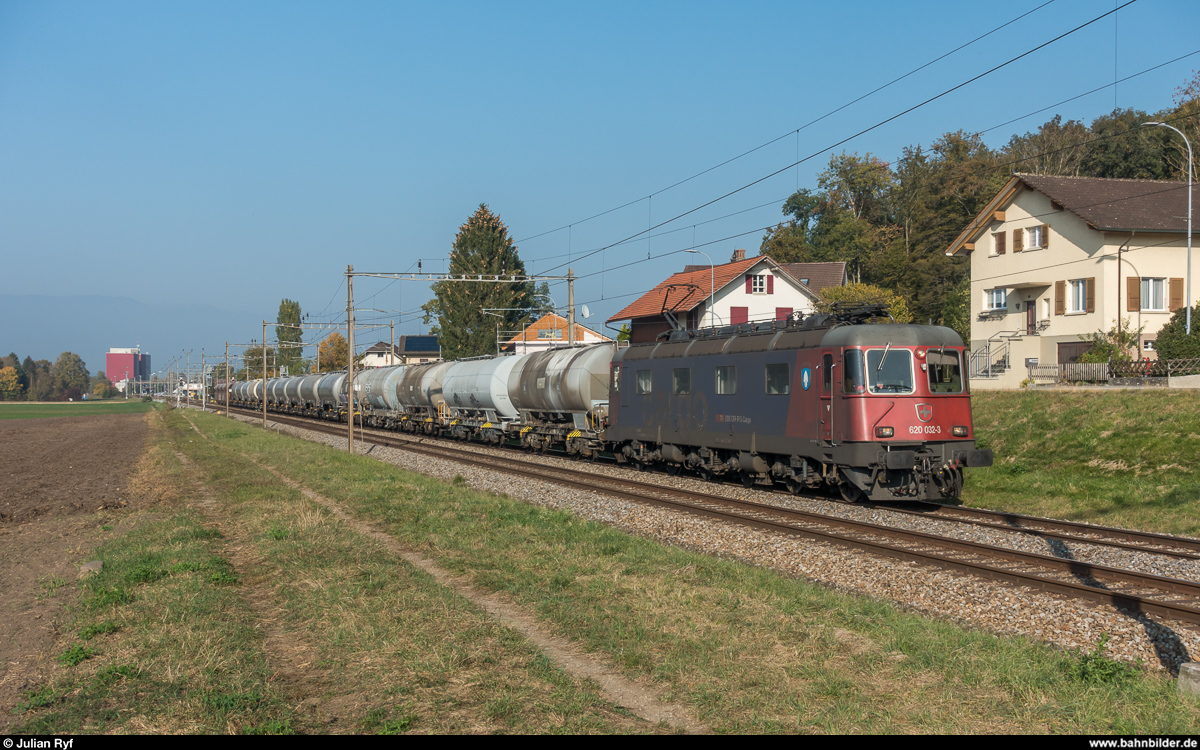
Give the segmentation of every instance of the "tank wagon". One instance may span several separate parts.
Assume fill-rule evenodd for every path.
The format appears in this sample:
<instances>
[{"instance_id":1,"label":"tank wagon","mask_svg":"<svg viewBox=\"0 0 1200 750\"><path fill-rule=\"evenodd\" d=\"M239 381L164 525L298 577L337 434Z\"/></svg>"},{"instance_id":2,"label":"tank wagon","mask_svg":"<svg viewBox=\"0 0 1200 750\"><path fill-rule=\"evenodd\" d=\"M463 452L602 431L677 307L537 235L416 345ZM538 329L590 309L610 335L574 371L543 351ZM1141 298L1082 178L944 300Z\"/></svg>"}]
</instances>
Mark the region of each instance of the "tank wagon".
<instances>
[{"instance_id":1,"label":"tank wagon","mask_svg":"<svg viewBox=\"0 0 1200 750\"><path fill-rule=\"evenodd\" d=\"M781 483L794 493L826 486L848 501L954 500L961 494L964 468L991 466L992 452L975 448L963 341L946 327L867 323L884 313L879 307L862 307L829 315L697 331L675 331L654 343L557 348L531 354L381 368L355 375L355 404L364 424L415 433L519 445L539 453L554 448L575 457L594 458L605 452L640 469L661 465L673 474L687 469L706 478L735 474L747 486ZM267 407L346 421L345 373L268 380ZM261 382L235 383L233 399L261 407Z\"/></svg>"}]
</instances>

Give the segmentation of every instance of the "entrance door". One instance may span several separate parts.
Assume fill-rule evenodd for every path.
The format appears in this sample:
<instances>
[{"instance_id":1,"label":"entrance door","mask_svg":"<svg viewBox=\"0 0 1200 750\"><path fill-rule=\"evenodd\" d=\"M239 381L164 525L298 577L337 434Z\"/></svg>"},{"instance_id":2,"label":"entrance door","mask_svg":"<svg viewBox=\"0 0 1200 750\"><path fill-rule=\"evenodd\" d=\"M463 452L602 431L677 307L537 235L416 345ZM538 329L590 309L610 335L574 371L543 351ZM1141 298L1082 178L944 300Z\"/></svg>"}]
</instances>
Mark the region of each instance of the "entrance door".
<instances>
[{"instance_id":1,"label":"entrance door","mask_svg":"<svg viewBox=\"0 0 1200 750\"><path fill-rule=\"evenodd\" d=\"M832 353L825 353L822 358L820 377L819 400L819 405L818 409L820 425L820 435L822 440L828 443L832 437L832 412L831 414L834 363Z\"/></svg>"},{"instance_id":2,"label":"entrance door","mask_svg":"<svg viewBox=\"0 0 1200 750\"><path fill-rule=\"evenodd\" d=\"M1035 333L1036 325L1036 303L1031 301L1026 303L1026 335L1032 335Z\"/></svg>"}]
</instances>

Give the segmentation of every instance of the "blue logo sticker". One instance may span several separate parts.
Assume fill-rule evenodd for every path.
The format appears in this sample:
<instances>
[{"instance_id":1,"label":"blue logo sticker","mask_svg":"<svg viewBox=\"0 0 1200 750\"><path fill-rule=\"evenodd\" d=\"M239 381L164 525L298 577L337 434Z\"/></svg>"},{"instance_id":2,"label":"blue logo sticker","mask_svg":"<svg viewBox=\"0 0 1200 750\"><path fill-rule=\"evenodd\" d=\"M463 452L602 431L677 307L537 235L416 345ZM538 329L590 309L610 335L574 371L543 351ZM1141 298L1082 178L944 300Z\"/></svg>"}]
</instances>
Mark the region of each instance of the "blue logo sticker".
<instances>
[{"instance_id":1,"label":"blue logo sticker","mask_svg":"<svg viewBox=\"0 0 1200 750\"><path fill-rule=\"evenodd\" d=\"M808 368L803 368L801 372L801 383L803 390L809 390L811 383L811 370Z\"/></svg>"}]
</instances>

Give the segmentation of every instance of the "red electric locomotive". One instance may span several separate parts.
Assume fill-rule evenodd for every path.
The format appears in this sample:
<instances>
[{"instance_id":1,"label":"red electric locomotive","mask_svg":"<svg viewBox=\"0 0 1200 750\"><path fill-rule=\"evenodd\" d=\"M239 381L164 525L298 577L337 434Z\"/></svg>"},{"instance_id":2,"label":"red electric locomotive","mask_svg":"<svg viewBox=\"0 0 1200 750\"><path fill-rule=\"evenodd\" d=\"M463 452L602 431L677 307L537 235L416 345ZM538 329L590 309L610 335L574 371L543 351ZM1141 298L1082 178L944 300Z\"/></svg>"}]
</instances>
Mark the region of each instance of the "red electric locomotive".
<instances>
[{"instance_id":1,"label":"red electric locomotive","mask_svg":"<svg viewBox=\"0 0 1200 750\"><path fill-rule=\"evenodd\" d=\"M704 476L737 473L746 485L782 482L794 492L824 486L835 488L846 501L956 500L961 493L964 468L992 465L992 451L975 449L963 341L952 329L935 326L866 323L885 312L875 305L827 315L706 331L677 331L664 341L621 349L613 359L608 428L604 438L620 461L638 465L665 464L669 470L691 469Z\"/></svg>"}]
</instances>

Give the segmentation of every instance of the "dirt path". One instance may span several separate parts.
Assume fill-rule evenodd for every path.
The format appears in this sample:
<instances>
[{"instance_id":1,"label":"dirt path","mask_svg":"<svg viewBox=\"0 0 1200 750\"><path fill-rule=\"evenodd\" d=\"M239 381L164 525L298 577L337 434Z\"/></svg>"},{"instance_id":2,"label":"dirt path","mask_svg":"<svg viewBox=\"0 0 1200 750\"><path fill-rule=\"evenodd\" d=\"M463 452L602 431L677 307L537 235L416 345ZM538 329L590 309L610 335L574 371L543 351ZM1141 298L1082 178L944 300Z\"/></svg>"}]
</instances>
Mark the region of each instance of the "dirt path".
<instances>
[{"instance_id":1,"label":"dirt path","mask_svg":"<svg viewBox=\"0 0 1200 750\"><path fill-rule=\"evenodd\" d=\"M462 579L452 575L429 559L403 547L396 539L353 516L340 504L307 488L268 465L244 455L243 457L269 472L286 485L301 492L305 497L320 504L353 529L381 543L383 547L431 576L481 608L506 626L522 634L560 668L576 677L593 680L614 704L624 707L651 723L666 723L689 733L709 733L710 729L698 719L690 708L682 704L665 702L659 697L665 690L656 686L629 681L598 657L582 652L570 641L547 632L533 616L504 596L481 592ZM290 664L297 661L295 652L305 650L302 644L295 644L282 661ZM323 680L321 676L296 674L296 680ZM206 435L189 419L193 429L207 439Z\"/></svg>"}]
</instances>

